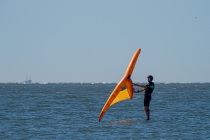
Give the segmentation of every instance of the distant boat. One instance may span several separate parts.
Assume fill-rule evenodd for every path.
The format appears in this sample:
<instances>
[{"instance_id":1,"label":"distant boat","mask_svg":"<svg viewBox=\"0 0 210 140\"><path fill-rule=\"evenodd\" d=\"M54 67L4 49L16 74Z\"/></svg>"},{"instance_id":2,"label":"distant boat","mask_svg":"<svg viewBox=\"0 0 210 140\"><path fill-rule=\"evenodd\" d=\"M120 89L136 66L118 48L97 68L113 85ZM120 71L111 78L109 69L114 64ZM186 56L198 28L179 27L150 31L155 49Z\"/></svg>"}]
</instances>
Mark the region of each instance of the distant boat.
<instances>
[{"instance_id":1,"label":"distant boat","mask_svg":"<svg viewBox=\"0 0 210 140\"><path fill-rule=\"evenodd\" d=\"M26 78L25 84L31 84L32 82L32 80L31 79L27 80L29 78Z\"/></svg>"}]
</instances>

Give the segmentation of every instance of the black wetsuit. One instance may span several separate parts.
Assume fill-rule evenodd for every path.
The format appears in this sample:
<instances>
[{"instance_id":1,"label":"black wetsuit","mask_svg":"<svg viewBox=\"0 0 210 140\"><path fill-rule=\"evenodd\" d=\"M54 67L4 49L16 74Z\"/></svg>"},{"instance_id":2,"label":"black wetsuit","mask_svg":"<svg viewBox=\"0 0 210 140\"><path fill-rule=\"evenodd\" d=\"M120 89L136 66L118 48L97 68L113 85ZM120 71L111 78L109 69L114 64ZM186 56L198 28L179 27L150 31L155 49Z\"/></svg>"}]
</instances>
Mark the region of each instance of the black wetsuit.
<instances>
[{"instance_id":1,"label":"black wetsuit","mask_svg":"<svg viewBox=\"0 0 210 140\"><path fill-rule=\"evenodd\" d=\"M144 96L144 106L148 106L149 108L151 97L151 95L155 87L154 83L153 82L149 82L146 86L146 88Z\"/></svg>"}]
</instances>

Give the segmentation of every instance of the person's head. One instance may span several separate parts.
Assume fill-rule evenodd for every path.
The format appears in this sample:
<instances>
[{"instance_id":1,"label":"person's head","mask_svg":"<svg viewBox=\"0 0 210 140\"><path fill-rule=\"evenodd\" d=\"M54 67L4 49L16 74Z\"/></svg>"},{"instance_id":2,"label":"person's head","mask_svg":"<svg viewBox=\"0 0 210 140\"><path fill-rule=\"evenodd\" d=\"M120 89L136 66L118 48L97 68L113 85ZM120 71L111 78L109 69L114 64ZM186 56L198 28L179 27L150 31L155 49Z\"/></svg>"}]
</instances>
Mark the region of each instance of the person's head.
<instances>
[{"instance_id":1,"label":"person's head","mask_svg":"<svg viewBox=\"0 0 210 140\"><path fill-rule=\"evenodd\" d=\"M150 75L146 78L148 78L148 82L152 82L153 78L153 77L154 76Z\"/></svg>"}]
</instances>

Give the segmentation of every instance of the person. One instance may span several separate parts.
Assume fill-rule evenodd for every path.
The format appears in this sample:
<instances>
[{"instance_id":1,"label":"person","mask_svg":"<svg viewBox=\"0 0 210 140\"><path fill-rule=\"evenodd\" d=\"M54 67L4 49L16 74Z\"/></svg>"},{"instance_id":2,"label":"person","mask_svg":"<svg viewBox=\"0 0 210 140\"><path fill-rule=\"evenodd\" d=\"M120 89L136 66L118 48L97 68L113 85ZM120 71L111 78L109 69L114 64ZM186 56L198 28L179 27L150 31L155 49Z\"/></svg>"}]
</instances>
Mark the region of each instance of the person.
<instances>
[{"instance_id":1,"label":"person","mask_svg":"<svg viewBox=\"0 0 210 140\"><path fill-rule=\"evenodd\" d=\"M133 92L136 93L145 91L144 96L144 108L146 115L148 121L150 118L150 112L149 107L151 99L151 95L155 87L155 84L151 81L153 81L153 77L154 76L150 75L146 78L148 78L148 83L147 85L143 85L135 84L135 83L132 85L137 86L138 86L142 88L142 89L135 91Z\"/></svg>"}]
</instances>

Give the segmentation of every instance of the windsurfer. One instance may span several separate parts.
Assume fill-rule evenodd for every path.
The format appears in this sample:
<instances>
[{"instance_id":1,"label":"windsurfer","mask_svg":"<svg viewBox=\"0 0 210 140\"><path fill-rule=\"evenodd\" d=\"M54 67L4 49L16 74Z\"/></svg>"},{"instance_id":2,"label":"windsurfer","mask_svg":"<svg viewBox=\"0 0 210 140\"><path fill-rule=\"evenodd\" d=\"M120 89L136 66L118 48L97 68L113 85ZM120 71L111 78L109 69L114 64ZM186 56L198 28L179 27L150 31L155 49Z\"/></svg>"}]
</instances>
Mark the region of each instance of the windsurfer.
<instances>
[{"instance_id":1,"label":"windsurfer","mask_svg":"<svg viewBox=\"0 0 210 140\"><path fill-rule=\"evenodd\" d=\"M148 84L146 85L133 84L134 86L138 86L142 88L142 89L135 91L133 92L136 93L140 92L145 91L144 96L144 108L146 115L148 121L150 118L150 112L149 107L151 99L151 95L155 87L154 83L151 81L153 81L153 77L154 76L150 75L146 78L148 78Z\"/></svg>"}]
</instances>

